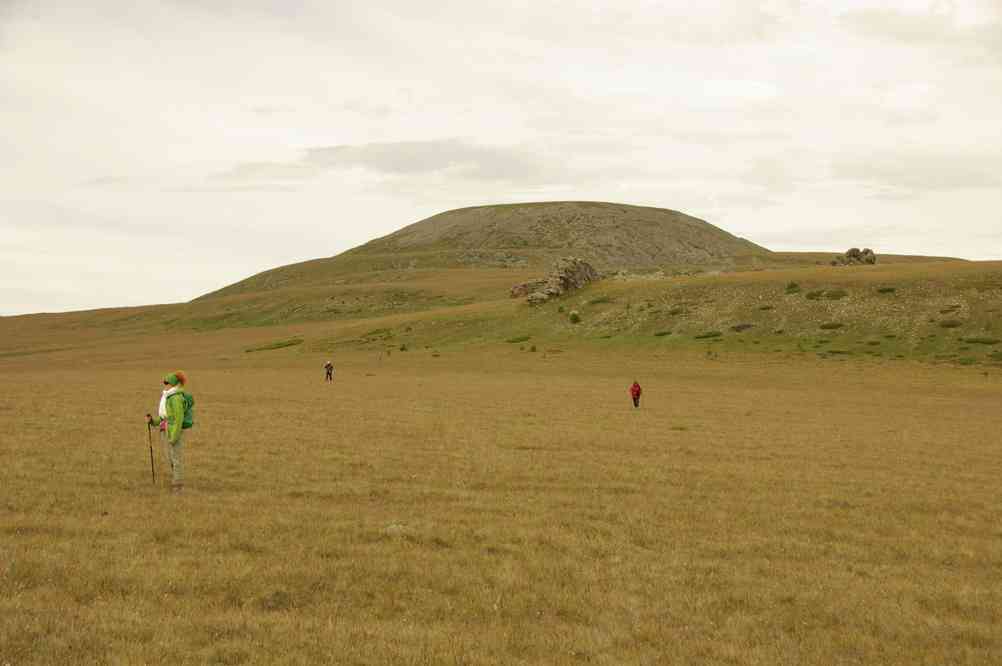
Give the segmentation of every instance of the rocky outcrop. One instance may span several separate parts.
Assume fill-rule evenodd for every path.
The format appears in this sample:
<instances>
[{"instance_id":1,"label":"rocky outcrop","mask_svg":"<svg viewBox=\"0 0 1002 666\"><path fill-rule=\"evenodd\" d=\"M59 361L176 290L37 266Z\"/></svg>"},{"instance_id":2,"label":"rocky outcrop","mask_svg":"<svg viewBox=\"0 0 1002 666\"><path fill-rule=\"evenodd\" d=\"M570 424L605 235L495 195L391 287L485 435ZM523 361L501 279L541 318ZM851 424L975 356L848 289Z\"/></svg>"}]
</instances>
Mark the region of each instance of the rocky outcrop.
<instances>
[{"instance_id":1,"label":"rocky outcrop","mask_svg":"<svg viewBox=\"0 0 1002 666\"><path fill-rule=\"evenodd\" d=\"M536 280L514 285L510 291L510 298L516 298L525 297L534 292L546 286L546 280Z\"/></svg>"},{"instance_id":2,"label":"rocky outcrop","mask_svg":"<svg viewBox=\"0 0 1002 666\"><path fill-rule=\"evenodd\" d=\"M573 257L566 257L558 260L555 264L553 270L545 280L528 282L512 287L511 292L511 297L518 297L525 296L530 304L540 304L569 292L580 288L587 284L600 278L599 273L587 262L581 259Z\"/></svg>"},{"instance_id":3,"label":"rocky outcrop","mask_svg":"<svg viewBox=\"0 0 1002 666\"><path fill-rule=\"evenodd\" d=\"M875 253L869 248L862 249L856 248L851 248L843 255L839 255L834 258L831 263L832 266L867 265L871 265L876 264L877 260Z\"/></svg>"}]
</instances>

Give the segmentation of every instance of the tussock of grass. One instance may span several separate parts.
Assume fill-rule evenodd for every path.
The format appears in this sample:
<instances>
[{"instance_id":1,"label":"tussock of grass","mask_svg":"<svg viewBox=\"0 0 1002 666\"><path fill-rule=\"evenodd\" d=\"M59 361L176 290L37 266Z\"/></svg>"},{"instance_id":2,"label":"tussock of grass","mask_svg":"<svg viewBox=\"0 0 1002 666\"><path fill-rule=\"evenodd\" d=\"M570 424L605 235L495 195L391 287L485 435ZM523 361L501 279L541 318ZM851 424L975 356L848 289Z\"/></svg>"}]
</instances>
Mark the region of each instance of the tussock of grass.
<instances>
[{"instance_id":1,"label":"tussock of grass","mask_svg":"<svg viewBox=\"0 0 1002 666\"><path fill-rule=\"evenodd\" d=\"M379 328L368 331L359 337L366 338L381 338L392 337L392 330L387 328Z\"/></svg>"},{"instance_id":2,"label":"tussock of grass","mask_svg":"<svg viewBox=\"0 0 1002 666\"><path fill-rule=\"evenodd\" d=\"M723 333L719 331L707 331L694 336L693 335L694 339L700 340L718 338L722 337Z\"/></svg>"},{"instance_id":3,"label":"tussock of grass","mask_svg":"<svg viewBox=\"0 0 1002 666\"><path fill-rule=\"evenodd\" d=\"M522 343L530 340L532 336L528 335L521 335L523 336L518 336L506 339L505 342L513 344Z\"/></svg>"},{"instance_id":4,"label":"tussock of grass","mask_svg":"<svg viewBox=\"0 0 1002 666\"><path fill-rule=\"evenodd\" d=\"M818 327L824 330L837 330L843 328L844 324L837 322L827 322L822 324Z\"/></svg>"},{"instance_id":5,"label":"tussock of grass","mask_svg":"<svg viewBox=\"0 0 1002 666\"><path fill-rule=\"evenodd\" d=\"M939 322L939 326L943 328L947 328L949 329L962 327L963 323L962 321L949 319L947 320L943 320Z\"/></svg>"},{"instance_id":6,"label":"tussock of grass","mask_svg":"<svg viewBox=\"0 0 1002 666\"><path fill-rule=\"evenodd\" d=\"M771 305L764 305L757 308L761 311L766 311L773 310L775 306Z\"/></svg>"},{"instance_id":7,"label":"tussock of grass","mask_svg":"<svg viewBox=\"0 0 1002 666\"><path fill-rule=\"evenodd\" d=\"M676 306L669 309L668 312L669 315L674 316L680 315L685 313L685 308L680 306Z\"/></svg>"},{"instance_id":8,"label":"tussock of grass","mask_svg":"<svg viewBox=\"0 0 1002 666\"><path fill-rule=\"evenodd\" d=\"M791 281L792 282L788 282L785 288L785 293L790 295L800 293L801 289L799 283Z\"/></svg>"},{"instance_id":9,"label":"tussock of grass","mask_svg":"<svg viewBox=\"0 0 1002 666\"><path fill-rule=\"evenodd\" d=\"M742 332L754 328L754 324L746 323L740 323L730 327L730 330L737 332Z\"/></svg>"},{"instance_id":10,"label":"tussock of grass","mask_svg":"<svg viewBox=\"0 0 1002 666\"><path fill-rule=\"evenodd\" d=\"M894 294L896 291L896 287L879 287L876 291L880 294Z\"/></svg>"},{"instance_id":11,"label":"tussock of grass","mask_svg":"<svg viewBox=\"0 0 1002 666\"><path fill-rule=\"evenodd\" d=\"M300 345L305 341L300 338L292 339L277 341L258 346L246 348L244 351L248 353L278 349Z\"/></svg>"},{"instance_id":12,"label":"tussock of grass","mask_svg":"<svg viewBox=\"0 0 1002 666\"><path fill-rule=\"evenodd\" d=\"M825 291L824 298L828 300L840 300L848 296L848 292L842 289L834 289Z\"/></svg>"},{"instance_id":13,"label":"tussock of grass","mask_svg":"<svg viewBox=\"0 0 1002 666\"><path fill-rule=\"evenodd\" d=\"M614 299L611 297L606 295L594 298L588 301L588 305L594 305L614 303Z\"/></svg>"},{"instance_id":14,"label":"tussock of grass","mask_svg":"<svg viewBox=\"0 0 1002 666\"><path fill-rule=\"evenodd\" d=\"M992 345L998 344L1001 341L997 338L981 336L976 336L972 337L967 337L961 338L961 341L969 344Z\"/></svg>"},{"instance_id":15,"label":"tussock of grass","mask_svg":"<svg viewBox=\"0 0 1002 666\"><path fill-rule=\"evenodd\" d=\"M805 298L809 300L818 300L822 298L825 294L825 290L813 290L805 294Z\"/></svg>"},{"instance_id":16,"label":"tussock of grass","mask_svg":"<svg viewBox=\"0 0 1002 666\"><path fill-rule=\"evenodd\" d=\"M655 338L656 337L662 337L667 336L672 334L672 330L663 330L654 333Z\"/></svg>"}]
</instances>

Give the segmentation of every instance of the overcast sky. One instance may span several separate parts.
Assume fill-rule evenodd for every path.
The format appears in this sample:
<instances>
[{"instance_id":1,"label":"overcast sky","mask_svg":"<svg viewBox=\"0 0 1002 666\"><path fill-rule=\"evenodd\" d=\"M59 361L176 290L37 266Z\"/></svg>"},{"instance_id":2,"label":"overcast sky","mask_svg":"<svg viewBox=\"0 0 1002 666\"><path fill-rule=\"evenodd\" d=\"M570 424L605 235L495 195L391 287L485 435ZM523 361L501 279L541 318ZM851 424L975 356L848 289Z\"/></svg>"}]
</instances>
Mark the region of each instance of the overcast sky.
<instances>
[{"instance_id":1,"label":"overcast sky","mask_svg":"<svg viewBox=\"0 0 1002 666\"><path fill-rule=\"evenodd\" d=\"M857 244L881 251L1002 259L1002 0L714 0L434 2L243 0L0 1L0 314L184 301L275 265L335 254L444 209L489 203L573 199L614 201L679 209L773 249L843 250Z\"/></svg>"}]
</instances>

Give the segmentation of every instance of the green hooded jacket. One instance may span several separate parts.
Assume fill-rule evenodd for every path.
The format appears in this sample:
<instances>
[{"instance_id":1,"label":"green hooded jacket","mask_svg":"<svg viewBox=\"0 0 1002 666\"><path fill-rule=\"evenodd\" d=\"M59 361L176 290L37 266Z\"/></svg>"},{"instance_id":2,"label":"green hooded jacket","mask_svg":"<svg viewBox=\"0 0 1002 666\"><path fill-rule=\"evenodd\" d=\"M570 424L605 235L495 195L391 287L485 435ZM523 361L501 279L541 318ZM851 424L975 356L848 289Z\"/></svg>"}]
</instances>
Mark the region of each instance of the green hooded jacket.
<instances>
[{"instance_id":1,"label":"green hooded jacket","mask_svg":"<svg viewBox=\"0 0 1002 666\"><path fill-rule=\"evenodd\" d=\"M167 435L169 443L176 443L181 434L183 425L185 410L184 391L179 391L167 397L166 403L167 423Z\"/></svg>"}]
</instances>

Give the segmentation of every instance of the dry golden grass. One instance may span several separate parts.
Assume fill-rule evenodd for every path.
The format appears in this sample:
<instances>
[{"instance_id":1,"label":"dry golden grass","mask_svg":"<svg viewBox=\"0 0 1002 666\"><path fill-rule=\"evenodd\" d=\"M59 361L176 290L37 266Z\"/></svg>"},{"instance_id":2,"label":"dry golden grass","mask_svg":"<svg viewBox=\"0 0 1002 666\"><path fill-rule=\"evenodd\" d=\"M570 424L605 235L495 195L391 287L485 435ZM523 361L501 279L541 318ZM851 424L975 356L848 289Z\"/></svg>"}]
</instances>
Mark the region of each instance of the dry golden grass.
<instances>
[{"instance_id":1,"label":"dry golden grass","mask_svg":"<svg viewBox=\"0 0 1002 666\"><path fill-rule=\"evenodd\" d=\"M5 392L0 404L0 664L96 663L595 664L991 664L1002 656L1002 538L998 434L1002 429L1000 379L976 370L913 364L838 363L733 354L718 362L684 350L604 353L582 344L524 354L510 345L379 356L371 351L339 354L335 385L322 383L322 357L303 346L245 355L243 348L321 328L287 327L140 339L75 337L76 350L0 357ZM197 429L187 445L188 493L178 498L151 484L143 414L154 409L162 371L185 368L197 401ZM631 409L626 389L635 377L646 388L641 410ZM31 339L38 348L72 344L56 336ZM10 348L28 343L28 329Z\"/></svg>"}]
</instances>

